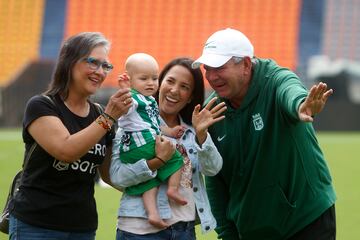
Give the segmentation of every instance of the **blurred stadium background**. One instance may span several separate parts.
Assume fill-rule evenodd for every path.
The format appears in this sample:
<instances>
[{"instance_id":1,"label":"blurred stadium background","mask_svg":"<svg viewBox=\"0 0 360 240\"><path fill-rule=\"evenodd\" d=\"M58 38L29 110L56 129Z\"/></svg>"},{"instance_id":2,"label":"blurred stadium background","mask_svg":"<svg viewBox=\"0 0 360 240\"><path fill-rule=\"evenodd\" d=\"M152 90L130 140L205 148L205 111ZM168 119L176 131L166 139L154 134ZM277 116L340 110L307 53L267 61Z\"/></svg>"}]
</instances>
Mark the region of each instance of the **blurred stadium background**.
<instances>
[{"instance_id":1,"label":"blurred stadium background","mask_svg":"<svg viewBox=\"0 0 360 240\"><path fill-rule=\"evenodd\" d=\"M104 103L116 87L116 75L123 71L124 59L133 52L146 52L152 55L158 60L161 68L171 59L180 56L199 57L205 40L215 31L227 27L239 29L249 37L255 48L255 53L258 57L273 58L280 64L294 70L302 79L307 87L318 81L324 81L335 91L323 113L318 116L314 126L319 130L353 131L360 129L360 0L196 0L109 0L105 1L87 0L0 0L0 127L20 127L26 101L33 95L44 91L50 81L58 52L64 38L82 31L101 31L113 42L110 57L115 67L94 100Z\"/></svg>"}]
</instances>

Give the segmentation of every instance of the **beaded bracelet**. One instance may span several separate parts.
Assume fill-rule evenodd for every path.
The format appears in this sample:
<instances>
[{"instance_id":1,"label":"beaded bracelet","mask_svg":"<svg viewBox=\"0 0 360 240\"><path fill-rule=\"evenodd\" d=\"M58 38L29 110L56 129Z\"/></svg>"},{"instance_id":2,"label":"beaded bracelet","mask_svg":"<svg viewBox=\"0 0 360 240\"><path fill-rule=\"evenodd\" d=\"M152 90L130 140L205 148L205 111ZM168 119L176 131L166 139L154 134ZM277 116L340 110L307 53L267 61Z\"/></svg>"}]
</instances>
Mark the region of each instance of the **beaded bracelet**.
<instances>
[{"instance_id":1,"label":"beaded bracelet","mask_svg":"<svg viewBox=\"0 0 360 240\"><path fill-rule=\"evenodd\" d=\"M98 115L100 116L96 119L96 123L98 124L105 129L105 130L110 131L111 129L112 124L106 120L106 118L102 115Z\"/></svg>"}]
</instances>

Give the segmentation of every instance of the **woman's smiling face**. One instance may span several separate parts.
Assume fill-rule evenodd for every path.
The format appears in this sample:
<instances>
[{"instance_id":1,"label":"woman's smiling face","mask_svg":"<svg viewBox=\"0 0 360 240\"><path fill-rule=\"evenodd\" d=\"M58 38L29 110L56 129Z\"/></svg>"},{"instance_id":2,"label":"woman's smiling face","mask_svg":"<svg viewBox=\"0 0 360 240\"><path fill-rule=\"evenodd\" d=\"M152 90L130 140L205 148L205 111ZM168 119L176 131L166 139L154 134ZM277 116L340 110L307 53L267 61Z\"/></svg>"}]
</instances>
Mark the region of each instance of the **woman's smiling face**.
<instances>
[{"instance_id":1,"label":"woman's smiling face","mask_svg":"<svg viewBox=\"0 0 360 240\"><path fill-rule=\"evenodd\" d=\"M72 80L70 83L70 89L76 89L80 94L89 95L94 94L101 85L105 79L108 73L101 66L95 70L90 67L90 63L86 62L84 59L80 59L74 66L72 70ZM92 58L99 62L108 62L108 51L106 47L102 46L96 46L91 52L88 57Z\"/></svg>"},{"instance_id":2,"label":"woman's smiling face","mask_svg":"<svg viewBox=\"0 0 360 240\"><path fill-rule=\"evenodd\" d=\"M175 65L170 69L164 77L159 90L159 106L160 114L163 118L170 115L178 115L185 105L191 101L194 87L194 79L190 71L184 67L180 65Z\"/></svg>"}]
</instances>

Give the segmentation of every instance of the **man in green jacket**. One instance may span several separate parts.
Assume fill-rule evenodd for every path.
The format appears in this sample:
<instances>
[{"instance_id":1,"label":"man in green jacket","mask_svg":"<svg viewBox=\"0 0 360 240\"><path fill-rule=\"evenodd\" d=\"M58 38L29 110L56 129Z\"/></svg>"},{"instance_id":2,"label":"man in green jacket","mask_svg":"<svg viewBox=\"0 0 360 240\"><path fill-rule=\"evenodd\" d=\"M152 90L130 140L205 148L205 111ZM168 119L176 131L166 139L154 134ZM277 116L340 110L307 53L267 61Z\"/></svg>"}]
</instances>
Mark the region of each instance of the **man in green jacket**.
<instances>
[{"instance_id":1,"label":"man in green jacket","mask_svg":"<svg viewBox=\"0 0 360 240\"><path fill-rule=\"evenodd\" d=\"M336 197L327 165L316 138L312 123L314 116L321 112L328 98L333 93L332 89L328 90L326 84L322 83L315 85L308 91L303 85L297 75L288 69L278 66L273 60L256 58L252 44L246 36L237 30L227 28L214 33L205 44L202 56L194 62L193 67L198 67L203 63L208 82L215 91L208 99L216 95L228 105L224 120L213 125L209 131L223 159L223 168L217 176L207 178L207 188L212 209L218 224L216 230L220 239L247 240L334 240L336 235L335 212L334 204Z\"/></svg>"}]
</instances>

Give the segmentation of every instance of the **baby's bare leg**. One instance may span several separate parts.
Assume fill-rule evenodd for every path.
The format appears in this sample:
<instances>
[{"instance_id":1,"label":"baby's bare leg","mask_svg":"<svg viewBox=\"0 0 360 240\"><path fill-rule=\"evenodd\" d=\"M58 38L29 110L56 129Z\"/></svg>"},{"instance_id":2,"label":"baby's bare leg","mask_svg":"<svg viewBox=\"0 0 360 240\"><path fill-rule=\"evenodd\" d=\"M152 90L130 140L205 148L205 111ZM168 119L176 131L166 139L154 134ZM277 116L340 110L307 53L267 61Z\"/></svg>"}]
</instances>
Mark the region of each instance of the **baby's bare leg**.
<instances>
[{"instance_id":1,"label":"baby's bare leg","mask_svg":"<svg viewBox=\"0 0 360 240\"><path fill-rule=\"evenodd\" d=\"M179 192L179 188L181 176L181 168L169 177L168 183L168 187L167 194L169 198L173 200L177 203L181 205L186 205L187 203L187 202Z\"/></svg>"},{"instance_id":2,"label":"baby's bare leg","mask_svg":"<svg viewBox=\"0 0 360 240\"><path fill-rule=\"evenodd\" d=\"M148 215L148 219L149 223L159 228L164 228L168 227L168 224L163 221L160 217L157 208L157 201L156 201L158 189L159 188L155 187L143 193L142 197L143 199L145 209Z\"/></svg>"}]
</instances>

